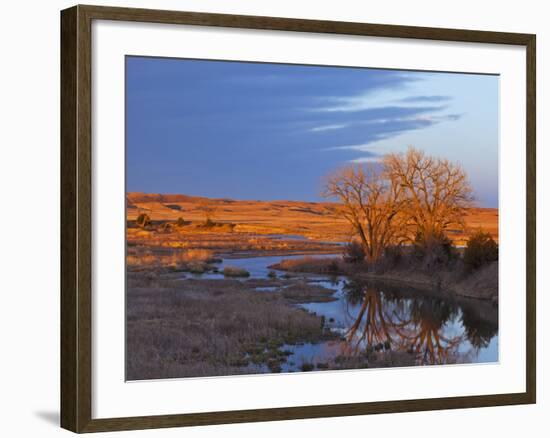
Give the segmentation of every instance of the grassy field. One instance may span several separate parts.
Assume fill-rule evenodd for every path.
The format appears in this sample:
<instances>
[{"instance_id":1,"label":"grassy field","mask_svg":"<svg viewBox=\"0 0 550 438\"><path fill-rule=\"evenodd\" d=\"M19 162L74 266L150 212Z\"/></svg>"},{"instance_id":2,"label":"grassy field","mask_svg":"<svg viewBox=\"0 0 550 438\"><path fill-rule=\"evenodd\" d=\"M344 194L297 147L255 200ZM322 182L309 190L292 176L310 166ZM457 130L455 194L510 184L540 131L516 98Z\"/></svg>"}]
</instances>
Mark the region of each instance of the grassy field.
<instances>
[{"instance_id":1,"label":"grassy field","mask_svg":"<svg viewBox=\"0 0 550 438\"><path fill-rule=\"evenodd\" d=\"M223 245L228 233L238 233L257 236L279 234L302 236L310 240L324 242L348 242L352 235L348 223L337 213L339 205L335 203L322 203L291 201L248 201L225 199L212 199L180 195L129 193L127 197L127 220L135 220L140 213L146 213L153 221L174 222L180 217L189 223L189 228L182 227L178 230L185 235L186 245L193 247L193 239L200 240L201 234L216 235L218 245ZM465 218L466 228L464 232L456 230L450 232L449 236L457 246L464 244L468 234L481 227L488 232L498 241L498 209L471 208ZM206 202L214 211L214 219L220 226L210 229L202 229L192 226L204 222L205 215L202 209ZM141 237L130 232L129 239ZM262 241L250 243L260 245ZM141 238L148 234L143 232Z\"/></svg>"}]
</instances>

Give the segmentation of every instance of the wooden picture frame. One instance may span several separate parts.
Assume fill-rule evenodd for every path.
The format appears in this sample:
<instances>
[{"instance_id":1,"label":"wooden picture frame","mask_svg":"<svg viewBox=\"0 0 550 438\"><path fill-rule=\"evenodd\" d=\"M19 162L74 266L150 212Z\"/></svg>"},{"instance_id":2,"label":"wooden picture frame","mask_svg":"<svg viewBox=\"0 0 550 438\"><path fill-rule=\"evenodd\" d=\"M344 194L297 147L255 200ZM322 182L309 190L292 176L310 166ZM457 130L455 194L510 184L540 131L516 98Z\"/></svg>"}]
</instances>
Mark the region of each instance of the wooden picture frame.
<instances>
[{"instance_id":1,"label":"wooden picture frame","mask_svg":"<svg viewBox=\"0 0 550 438\"><path fill-rule=\"evenodd\" d=\"M536 403L536 348L535 221L536 215L535 194L536 174L535 139L536 81L535 77L536 35L526 34L310 20L282 18L89 6L80 5L61 11L61 427L76 432L91 432L281 420L493 406ZM343 404L169 415L92 419L92 272L91 268L92 226L92 158L91 154L92 110L91 72L92 68L91 27L93 20L107 20L302 32L482 43L525 46L526 50L526 87L527 205L526 327L526 391L521 393Z\"/></svg>"}]
</instances>

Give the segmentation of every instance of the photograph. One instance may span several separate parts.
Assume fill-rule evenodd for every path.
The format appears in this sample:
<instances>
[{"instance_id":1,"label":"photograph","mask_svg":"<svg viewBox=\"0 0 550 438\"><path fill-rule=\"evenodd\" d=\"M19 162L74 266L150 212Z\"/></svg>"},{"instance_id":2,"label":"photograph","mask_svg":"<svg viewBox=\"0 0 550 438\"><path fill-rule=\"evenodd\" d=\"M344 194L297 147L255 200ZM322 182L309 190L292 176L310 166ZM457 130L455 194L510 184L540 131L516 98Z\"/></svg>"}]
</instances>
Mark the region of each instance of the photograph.
<instances>
[{"instance_id":1,"label":"photograph","mask_svg":"<svg viewBox=\"0 0 550 438\"><path fill-rule=\"evenodd\" d=\"M499 362L499 74L408 70L332 65L314 65L137 56L125 56L125 150L126 216L125 375L126 381L281 373L321 372L380 368L475 365Z\"/></svg>"}]
</instances>

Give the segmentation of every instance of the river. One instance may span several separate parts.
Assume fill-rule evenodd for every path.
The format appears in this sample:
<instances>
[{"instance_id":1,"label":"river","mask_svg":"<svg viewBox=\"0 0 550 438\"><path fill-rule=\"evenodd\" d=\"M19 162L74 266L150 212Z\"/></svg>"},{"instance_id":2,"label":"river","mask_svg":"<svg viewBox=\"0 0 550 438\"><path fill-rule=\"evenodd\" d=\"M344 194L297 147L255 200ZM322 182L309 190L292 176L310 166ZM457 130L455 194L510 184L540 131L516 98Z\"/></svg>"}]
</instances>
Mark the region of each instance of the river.
<instances>
[{"instance_id":1,"label":"river","mask_svg":"<svg viewBox=\"0 0 550 438\"><path fill-rule=\"evenodd\" d=\"M290 372L303 370L304 364L310 364L319 369L344 354L357 354L362 351L398 350L416 354L416 365L428 365L452 363L485 363L498 361L498 311L488 303L483 301L460 299L444 295L430 295L411 290L354 281L344 276L304 275L308 282L333 290L334 301L329 302L297 304L303 308L322 317L327 328L341 336L336 340L312 344L284 345L289 354L288 360L282 365L282 371ZM278 263L283 259L299 258L303 256L264 256L244 258L225 259L217 265L220 272L227 265L247 269L252 279L267 279L271 270L268 266ZM195 278L224 279L223 273L206 273ZM279 287L258 287L258 293L268 293L274 291Z\"/></svg>"}]
</instances>

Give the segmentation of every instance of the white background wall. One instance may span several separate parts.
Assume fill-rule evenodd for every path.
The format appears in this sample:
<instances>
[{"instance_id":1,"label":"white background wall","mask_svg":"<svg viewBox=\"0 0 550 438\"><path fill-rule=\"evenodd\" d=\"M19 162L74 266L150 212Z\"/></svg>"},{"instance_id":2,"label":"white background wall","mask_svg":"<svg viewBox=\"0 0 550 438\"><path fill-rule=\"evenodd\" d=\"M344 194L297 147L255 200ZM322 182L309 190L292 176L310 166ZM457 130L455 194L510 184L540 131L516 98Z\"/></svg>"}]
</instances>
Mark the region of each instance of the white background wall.
<instances>
[{"instance_id":1,"label":"white background wall","mask_svg":"<svg viewBox=\"0 0 550 438\"><path fill-rule=\"evenodd\" d=\"M0 288L2 299L0 309L0 434L10 437L23 436L34 437L69 436L69 432L58 429L59 379L59 50L59 10L74 5L69 0L29 1L22 2L3 2L0 18L1 46L0 72ZM134 0L113 0L106 2L88 2L96 4L321 19L537 33L538 163L538 404L534 406L506 407L267 423L105 434L120 437L128 436L161 437L177 436L198 437L299 436L331 437L349 434L360 436L404 436L408 437L547 436L550 423L549 385L542 370L548 363L548 349L541 349L550 328L542 319L550 310L544 295L548 283L547 264L541 249L550 244L548 231L542 225L550 219L550 213L543 198L548 180L542 172L550 166L549 155L542 149L548 138L548 129L542 122L548 119L549 88L546 81L550 76L548 45L550 39L549 14L543 1L530 0L507 2L503 0L446 2L432 0L371 2L363 1L233 0L138 1Z\"/></svg>"}]
</instances>

